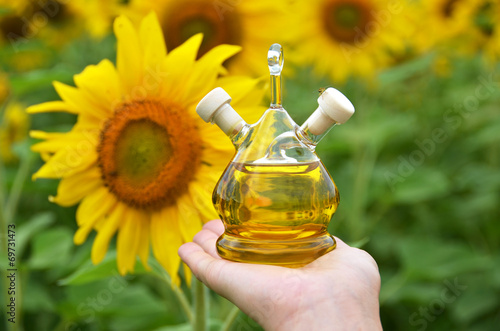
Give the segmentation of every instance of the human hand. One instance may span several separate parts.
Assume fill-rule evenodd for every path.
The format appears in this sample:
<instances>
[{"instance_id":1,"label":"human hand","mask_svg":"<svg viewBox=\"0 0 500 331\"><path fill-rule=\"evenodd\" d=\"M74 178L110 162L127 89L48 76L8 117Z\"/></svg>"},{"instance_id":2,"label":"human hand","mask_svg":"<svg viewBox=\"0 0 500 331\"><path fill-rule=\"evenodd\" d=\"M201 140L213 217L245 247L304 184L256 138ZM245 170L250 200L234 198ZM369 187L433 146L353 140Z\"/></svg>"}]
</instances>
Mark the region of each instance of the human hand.
<instances>
[{"instance_id":1,"label":"human hand","mask_svg":"<svg viewBox=\"0 0 500 331\"><path fill-rule=\"evenodd\" d=\"M192 242L182 245L179 249L179 255L190 268L198 279L210 288L233 303L267 330L381 330L378 299L380 288L380 277L377 265L373 258L365 251L349 246L336 237L337 248L303 267L294 269L277 266L241 263L221 259L216 250L216 241L224 230L221 220L214 220L205 224L203 228L194 238Z\"/></svg>"}]
</instances>

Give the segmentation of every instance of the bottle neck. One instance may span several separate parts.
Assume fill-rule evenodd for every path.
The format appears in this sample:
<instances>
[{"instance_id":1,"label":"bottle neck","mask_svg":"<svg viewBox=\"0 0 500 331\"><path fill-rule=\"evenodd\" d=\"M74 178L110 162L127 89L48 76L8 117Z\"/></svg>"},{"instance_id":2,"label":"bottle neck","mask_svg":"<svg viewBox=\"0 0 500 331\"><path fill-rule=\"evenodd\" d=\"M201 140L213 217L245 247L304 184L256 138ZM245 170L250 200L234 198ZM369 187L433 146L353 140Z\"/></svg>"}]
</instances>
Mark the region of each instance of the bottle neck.
<instances>
[{"instance_id":1,"label":"bottle neck","mask_svg":"<svg viewBox=\"0 0 500 331\"><path fill-rule=\"evenodd\" d=\"M240 121L240 122L236 124L233 130L227 134L234 146L237 148L241 145L247 136L248 132L249 132L250 126L243 120Z\"/></svg>"},{"instance_id":2,"label":"bottle neck","mask_svg":"<svg viewBox=\"0 0 500 331\"><path fill-rule=\"evenodd\" d=\"M333 120L329 117L324 115L321 109L317 109L306 121L300 128L301 134L307 141L311 145L316 146L323 138L334 126L338 124L337 122Z\"/></svg>"},{"instance_id":3,"label":"bottle neck","mask_svg":"<svg viewBox=\"0 0 500 331\"><path fill-rule=\"evenodd\" d=\"M282 108L282 93L281 89L282 87L281 83L282 83L280 74L276 75L272 74L270 75L271 97L271 102L270 107L273 108Z\"/></svg>"}]
</instances>

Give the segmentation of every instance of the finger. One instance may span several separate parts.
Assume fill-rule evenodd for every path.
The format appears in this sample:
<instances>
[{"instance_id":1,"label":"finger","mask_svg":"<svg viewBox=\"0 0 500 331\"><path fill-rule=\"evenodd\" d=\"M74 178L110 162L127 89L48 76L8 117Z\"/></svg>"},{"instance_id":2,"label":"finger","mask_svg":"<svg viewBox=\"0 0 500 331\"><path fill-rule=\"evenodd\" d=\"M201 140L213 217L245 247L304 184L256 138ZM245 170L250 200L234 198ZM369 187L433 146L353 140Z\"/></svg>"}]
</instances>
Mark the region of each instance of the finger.
<instances>
[{"instance_id":1,"label":"finger","mask_svg":"<svg viewBox=\"0 0 500 331\"><path fill-rule=\"evenodd\" d=\"M196 278L203 282L207 286L215 290L222 284L217 284L218 276L214 282L214 275L219 274L223 264L228 262L224 260L215 258L203 250L198 244L190 242L182 245L177 252L181 258L188 266L192 271Z\"/></svg>"},{"instance_id":2,"label":"finger","mask_svg":"<svg viewBox=\"0 0 500 331\"><path fill-rule=\"evenodd\" d=\"M206 223L203 227L203 229L205 229L209 230L213 232L219 236L223 234L224 230L224 226L221 220L213 220L211 221Z\"/></svg>"},{"instance_id":3,"label":"finger","mask_svg":"<svg viewBox=\"0 0 500 331\"><path fill-rule=\"evenodd\" d=\"M204 228L194 236L193 241L195 243L199 245L205 252L209 254L213 257L218 259L220 258L217 252L216 247L216 242L219 236L217 234L210 230Z\"/></svg>"}]
</instances>

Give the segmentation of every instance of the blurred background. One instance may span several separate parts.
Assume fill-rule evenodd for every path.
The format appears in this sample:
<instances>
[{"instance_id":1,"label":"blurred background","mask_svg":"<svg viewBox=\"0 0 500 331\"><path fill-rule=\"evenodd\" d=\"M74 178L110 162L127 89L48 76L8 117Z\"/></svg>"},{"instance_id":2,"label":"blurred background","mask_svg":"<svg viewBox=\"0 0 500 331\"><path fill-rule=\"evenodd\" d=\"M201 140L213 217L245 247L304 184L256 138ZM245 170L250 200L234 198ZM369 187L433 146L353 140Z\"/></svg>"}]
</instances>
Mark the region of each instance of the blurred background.
<instances>
[{"instance_id":1,"label":"blurred background","mask_svg":"<svg viewBox=\"0 0 500 331\"><path fill-rule=\"evenodd\" d=\"M76 121L73 115L54 113L29 116L24 110L29 105L59 99L51 84L54 80L73 85L73 75L105 58L116 61L116 40L111 30L114 17L124 14L136 23L151 10L157 12L169 51L197 32L205 33L200 55L220 43L242 45L242 52L226 63L230 74L267 77L266 53L271 43L280 42L285 49L284 106L299 125L316 109L319 88L334 86L350 98L357 111L348 124L334 128L316 149L340 190L341 203L330 224L330 232L369 252L378 263L382 277L380 300L382 322L385 330L497 330L500 323L500 133L500 0L334 0L302 1L188 0L133 1L65 0L0 0L0 190L2 251L5 255L6 224L16 224L18 288L17 324L7 323L5 314L7 257L2 257L2 312L0 330L190 330L171 290L153 273L138 270L134 275L119 277L113 252L96 268L89 263L91 240L76 248L71 240L76 229L74 208L63 208L49 202L47 196L55 194L58 181L40 179L33 183L30 177L42 164L42 160L28 149L35 141L28 137L28 130L68 131ZM216 330L232 305L213 294L211 298L211 329ZM232 330L260 330L256 323L240 312Z\"/></svg>"}]
</instances>

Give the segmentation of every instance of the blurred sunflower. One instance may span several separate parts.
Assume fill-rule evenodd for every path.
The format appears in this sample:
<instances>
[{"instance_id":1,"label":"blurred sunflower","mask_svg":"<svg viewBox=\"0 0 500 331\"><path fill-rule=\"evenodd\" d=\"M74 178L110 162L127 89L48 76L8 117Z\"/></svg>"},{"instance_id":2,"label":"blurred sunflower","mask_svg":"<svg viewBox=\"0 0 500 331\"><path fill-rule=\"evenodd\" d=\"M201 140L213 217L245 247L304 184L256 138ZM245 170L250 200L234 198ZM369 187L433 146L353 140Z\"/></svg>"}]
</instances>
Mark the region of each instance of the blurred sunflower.
<instances>
[{"instance_id":1,"label":"blurred sunflower","mask_svg":"<svg viewBox=\"0 0 500 331\"><path fill-rule=\"evenodd\" d=\"M0 17L0 42L14 42L19 41L23 43L31 39L40 39L52 46L61 46L86 30L93 37L99 38L109 32L112 19L127 8L127 4L122 1L78 0L67 1L61 0L42 0L38 1L26 0L16 1L0 0L0 8L2 13Z\"/></svg>"},{"instance_id":2,"label":"blurred sunflower","mask_svg":"<svg viewBox=\"0 0 500 331\"><path fill-rule=\"evenodd\" d=\"M79 227L73 239L76 244L82 244L94 228L97 232L90 255L95 265L103 259L113 236L117 232L117 263L120 274L133 272L137 255L147 267L150 240L155 257L177 283L180 260L176 251L183 242L192 240L204 221L218 217L211 203L211 193L220 175L235 151L229 140L215 128L204 123L195 113L196 104L208 91L217 86L227 88L240 112L252 121L262 113L262 107L256 106L264 91L256 87L259 81L241 77L217 78L226 71L221 63L239 51L240 47L227 45L218 46L196 61L198 50L202 41L202 35L198 34L167 54L161 27L155 13L151 13L142 20L138 32L129 20L122 15L114 21L114 29L117 40L117 66L106 60L89 67L74 77L76 88L55 81L54 87L62 99L29 107L29 113L60 111L78 114L78 121L69 133L51 133L32 131L32 137L45 140L32 146L33 150L40 153L46 163L34 174L33 178L62 178L56 196L49 199L65 207L81 202L75 215Z\"/></svg>"},{"instance_id":3,"label":"blurred sunflower","mask_svg":"<svg viewBox=\"0 0 500 331\"><path fill-rule=\"evenodd\" d=\"M417 24L419 33L414 36L414 44L419 52L425 51L435 47L445 50L456 51L457 47L466 53L469 49L463 47L472 44L465 42L463 38L468 39L467 35L473 27L473 17L476 0L421 0L421 2L415 2L412 10Z\"/></svg>"},{"instance_id":4,"label":"blurred sunflower","mask_svg":"<svg viewBox=\"0 0 500 331\"><path fill-rule=\"evenodd\" d=\"M30 123L29 122L29 118L22 105L16 102L11 102L6 105L0 124L0 158L3 163L8 164L14 163L18 160L17 156L12 152L12 145L27 138Z\"/></svg>"},{"instance_id":5,"label":"blurred sunflower","mask_svg":"<svg viewBox=\"0 0 500 331\"><path fill-rule=\"evenodd\" d=\"M242 52L237 55L225 64L231 73L244 74L252 73L261 75L269 73L267 67L262 65L270 45L277 42L282 43L286 42L286 36L282 30L281 19L284 9L288 4L287 0L269 1L264 0L246 1L182 0L163 0L157 1L142 1L145 10L153 10L158 14L164 35L167 48L171 49L178 46L192 36L198 33L203 33L204 37L199 54L201 56L217 45L229 44L242 46ZM131 6L137 6L138 1L134 1Z\"/></svg>"},{"instance_id":6,"label":"blurred sunflower","mask_svg":"<svg viewBox=\"0 0 500 331\"><path fill-rule=\"evenodd\" d=\"M376 70L389 64L392 58L405 51L404 36L409 34L412 28L405 19L406 9L403 4L380 0L323 0L319 1L296 1L294 9L290 11L293 18L289 29L294 31L297 49L289 58L293 61L299 63L312 63L319 74L327 74L335 81L344 81L350 74L368 77L373 74Z\"/></svg>"},{"instance_id":7,"label":"blurred sunflower","mask_svg":"<svg viewBox=\"0 0 500 331\"><path fill-rule=\"evenodd\" d=\"M6 64L12 69L22 72L37 69L47 65L52 55L50 51L51 48L58 48L65 45L85 32L95 38L101 38L109 32L113 18L126 9L127 5L118 0L109 1L91 0L74 0L70 1L58 0L41 0L37 1L27 0L14 1L0 0L0 46L10 45L1 55L1 61Z\"/></svg>"},{"instance_id":8,"label":"blurred sunflower","mask_svg":"<svg viewBox=\"0 0 500 331\"><path fill-rule=\"evenodd\" d=\"M500 56L500 1L484 0L475 0L474 23L474 28L471 40L477 45L477 49L483 51L486 60L490 63L496 63Z\"/></svg>"}]
</instances>

